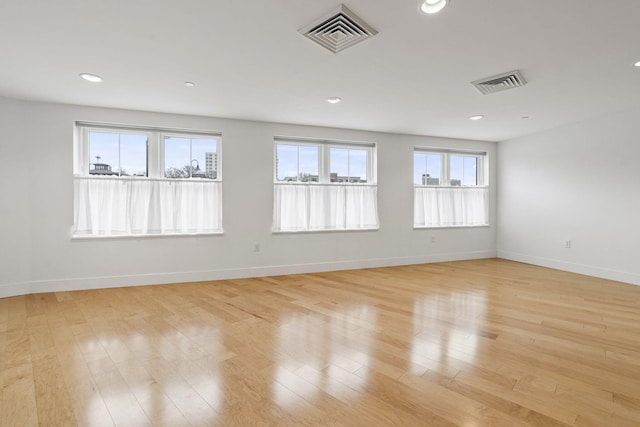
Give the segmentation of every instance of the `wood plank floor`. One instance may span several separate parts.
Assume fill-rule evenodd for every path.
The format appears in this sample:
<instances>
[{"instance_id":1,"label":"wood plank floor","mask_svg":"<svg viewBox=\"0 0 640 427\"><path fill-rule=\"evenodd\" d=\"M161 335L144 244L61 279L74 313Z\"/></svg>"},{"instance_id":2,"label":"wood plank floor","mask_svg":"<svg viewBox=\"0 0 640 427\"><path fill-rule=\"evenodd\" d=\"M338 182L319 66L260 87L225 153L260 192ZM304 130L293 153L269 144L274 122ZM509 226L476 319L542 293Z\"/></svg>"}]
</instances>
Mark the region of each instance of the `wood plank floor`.
<instances>
[{"instance_id":1,"label":"wood plank floor","mask_svg":"<svg viewBox=\"0 0 640 427\"><path fill-rule=\"evenodd\" d=\"M199 283L42 294L0 299L0 426L270 426L470 426L640 426L640 287L501 260L492 259L388 268Z\"/></svg>"}]
</instances>

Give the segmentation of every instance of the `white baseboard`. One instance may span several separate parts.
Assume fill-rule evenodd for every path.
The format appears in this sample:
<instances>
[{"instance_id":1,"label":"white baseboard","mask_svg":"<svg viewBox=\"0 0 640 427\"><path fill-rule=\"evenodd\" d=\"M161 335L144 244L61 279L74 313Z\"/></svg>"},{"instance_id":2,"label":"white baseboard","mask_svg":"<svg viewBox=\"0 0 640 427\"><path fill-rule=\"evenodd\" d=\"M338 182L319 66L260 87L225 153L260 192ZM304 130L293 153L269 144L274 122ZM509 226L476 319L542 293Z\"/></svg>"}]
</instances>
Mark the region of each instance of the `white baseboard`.
<instances>
[{"instance_id":1,"label":"white baseboard","mask_svg":"<svg viewBox=\"0 0 640 427\"><path fill-rule=\"evenodd\" d=\"M640 285L640 274L601 267L569 262L560 260L541 257L512 252L508 251L498 250L497 253L498 258L551 268L590 276L637 285Z\"/></svg>"},{"instance_id":2,"label":"white baseboard","mask_svg":"<svg viewBox=\"0 0 640 427\"><path fill-rule=\"evenodd\" d=\"M14 283L0 284L0 298L4 298L14 296L22 295L26 294L31 293L31 284L28 282L21 282L19 283Z\"/></svg>"},{"instance_id":3,"label":"white baseboard","mask_svg":"<svg viewBox=\"0 0 640 427\"><path fill-rule=\"evenodd\" d=\"M108 288L162 284L234 279L292 274L299 274L345 270L383 267L452 261L491 258L496 257L496 251L491 250L469 252L436 254L406 257L352 260L318 263L295 264L271 266L258 266L254 267L197 271L119 276L74 278L36 281L20 283L0 284L0 298L29 294Z\"/></svg>"}]
</instances>

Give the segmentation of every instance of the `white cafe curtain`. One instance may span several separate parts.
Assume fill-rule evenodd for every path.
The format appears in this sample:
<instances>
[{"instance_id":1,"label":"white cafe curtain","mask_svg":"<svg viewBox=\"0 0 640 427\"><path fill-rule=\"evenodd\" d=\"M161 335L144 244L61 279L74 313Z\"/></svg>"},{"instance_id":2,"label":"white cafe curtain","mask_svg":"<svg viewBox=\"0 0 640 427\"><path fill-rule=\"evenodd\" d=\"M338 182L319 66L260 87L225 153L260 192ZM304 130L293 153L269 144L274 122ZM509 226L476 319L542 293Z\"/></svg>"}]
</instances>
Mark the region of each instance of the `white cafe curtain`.
<instances>
[{"instance_id":1,"label":"white cafe curtain","mask_svg":"<svg viewBox=\"0 0 640 427\"><path fill-rule=\"evenodd\" d=\"M310 184L274 184L274 231L279 232L343 230L358 230L379 229L379 224L377 210L377 187L368 185L350 185L338 184L332 185Z\"/></svg>"},{"instance_id":2,"label":"white cafe curtain","mask_svg":"<svg viewBox=\"0 0 640 427\"><path fill-rule=\"evenodd\" d=\"M95 178L75 177L74 182L74 237L100 236L157 235L222 233L221 182L193 180L171 180Z\"/></svg>"},{"instance_id":3,"label":"white cafe curtain","mask_svg":"<svg viewBox=\"0 0 640 427\"><path fill-rule=\"evenodd\" d=\"M484 187L414 187L414 227L476 226L488 225L488 188Z\"/></svg>"}]
</instances>

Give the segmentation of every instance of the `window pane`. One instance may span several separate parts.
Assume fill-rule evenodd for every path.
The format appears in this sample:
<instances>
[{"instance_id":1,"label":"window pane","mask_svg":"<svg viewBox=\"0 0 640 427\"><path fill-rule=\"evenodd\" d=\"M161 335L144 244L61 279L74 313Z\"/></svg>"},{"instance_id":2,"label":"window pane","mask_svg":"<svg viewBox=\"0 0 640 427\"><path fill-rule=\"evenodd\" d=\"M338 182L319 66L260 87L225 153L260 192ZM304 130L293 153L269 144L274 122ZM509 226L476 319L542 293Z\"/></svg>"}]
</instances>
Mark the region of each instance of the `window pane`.
<instances>
[{"instance_id":1,"label":"window pane","mask_svg":"<svg viewBox=\"0 0 640 427\"><path fill-rule=\"evenodd\" d=\"M298 146L298 176L301 182L319 182L318 163L318 146Z\"/></svg>"},{"instance_id":2,"label":"window pane","mask_svg":"<svg viewBox=\"0 0 640 427\"><path fill-rule=\"evenodd\" d=\"M90 157L89 162L89 173L92 175L117 175L119 168L119 136L117 133L97 132L92 131L88 133L89 139L89 153Z\"/></svg>"},{"instance_id":3,"label":"window pane","mask_svg":"<svg viewBox=\"0 0 640 427\"><path fill-rule=\"evenodd\" d=\"M423 178L423 185L441 185L442 156L437 154L429 154L426 156L427 168L427 176Z\"/></svg>"},{"instance_id":4,"label":"window pane","mask_svg":"<svg viewBox=\"0 0 640 427\"><path fill-rule=\"evenodd\" d=\"M367 153L368 153L366 149L349 149L349 182L358 182L367 183Z\"/></svg>"},{"instance_id":5,"label":"window pane","mask_svg":"<svg viewBox=\"0 0 640 427\"><path fill-rule=\"evenodd\" d=\"M120 172L122 176L147 176L147 135L134 135L120 134Z\"/></svg>"},{"instance_id":6,"label":"window pane","mask_svg":"<svg viewBox=\"0 0 640 427\"><path fill-rule=\"evenodd\" d=\"M423 176L426 176L426 153L420 153L414 152L414 172L413 179L414 185L423 185Z\"/></svg>"},{"instance_id":7,"label":"window pane","mask_svg":"<svg viewBox=\"0 0 640 427\"><path fill-rule=\"evenodd\" d=\"M100 132L90 131L88 134L89 138L90 172L91 175L100 175L147 176L147 136L135 134L123 134L108 132Z\"/></svg>"},{"instance_id":8,"label":"window pane","mask_svg":"<svg viewBox=\"0 0 640 427\"><path fill-rule=\"evenodd\" d=\"M191 157L191 150L189 138L177 137L169 137L164 137L165 163L164 165L166 178L189 178L190 176L191 165L190 161Z\"/></svg>"},{"instance_id":9,"label":"window pane","mask_svg":"<svg viewBox=\"0 0 640 427\"><path fill-rule=\"evenodd\" d=\"M362 149L342 148L332 147L329 149L330 155L330 181L335 182L346 183L367 182L367 165L368 149Z\"/></svg>"},{"instance_id":10,"label":"window pane","mask_svg":"<svg viewBox=\"0 0 640 427\"><path fill-rule=\"evenodd\" d=\"M477 157L464 157L464 165L463 180L462 185L469 186L477 186Z\"/></svg>"},{"instance_id":11,"label":"window pane","mask_svg":"<svg viewBox=\"0 0 640 427\"><path fill-rule=\"evenodd\" d=\"M368 175L369 149L365 149L342 147L329 147L320 145L304 144L286 144L276 143L276 181L320 182L320 175L328 177L330 182L339 183L350 183L359 182L366 183ZM327 170L320 171L320 150L328 150Z\"/></svg>"},{"instance_id":12,"label":"window pane","mask_svg":"<svg viewBox=\"0 0 640 427\"><path fill-rule=\"evenodd\" d=\"M330 150L330 182L348 182L349 172L349 149L345 148L336 148L332 147Z\"/></svg>"},{"instance_id":13,"label":"window pane","mask_svg":"<svg viewBox=\"0 0 640 427\"><path fill-rule=\"evenodd\" d=\"M450 158L450 186L461 186L463 181L464 166L463 157L461 156L456 156L452 155Z\"/></svg>"},{"instance_id":14,"label":"window pane","mask_svg":"<svg viewBox=\"0 0 640 427\"><path fill-rule=\"evenodd\" d=\"M208 139L192 138L191 141L191 164L194 168L192 172L192 177L200 178L215 179L217 178L217 142L213 139Z\"/></svg>"},{"instance_id":15,"label":"window pane","mask_svg":"<svg viewBox=\"0 0 640 427\"><path fill-rule=\"evenodd\" d=\"M426 153L414 152L414 185L442 185L442 155Z\"/></svg>"},{"instance_id":16,"label":"window pane","mask_svg":"<svg viewBox=\"0 0 640 427\"><path fill-rule=\"evenodd\" d=\"M276 179L279 181L297 181L298 171L298 146L294 145L281 144L277 144L276 149Z\"/></svg>"},{"instance_id":17,"label":"window pane","mask_svg":"<svg viewBox=\"0 0 640 427\"><path fill-rule=\"evenodd\" d=\"M475 186L478 184L477 171L477 157L473 156L451 156L451 171L450 173L452 186Z\"/></svg>"}]
</instances>

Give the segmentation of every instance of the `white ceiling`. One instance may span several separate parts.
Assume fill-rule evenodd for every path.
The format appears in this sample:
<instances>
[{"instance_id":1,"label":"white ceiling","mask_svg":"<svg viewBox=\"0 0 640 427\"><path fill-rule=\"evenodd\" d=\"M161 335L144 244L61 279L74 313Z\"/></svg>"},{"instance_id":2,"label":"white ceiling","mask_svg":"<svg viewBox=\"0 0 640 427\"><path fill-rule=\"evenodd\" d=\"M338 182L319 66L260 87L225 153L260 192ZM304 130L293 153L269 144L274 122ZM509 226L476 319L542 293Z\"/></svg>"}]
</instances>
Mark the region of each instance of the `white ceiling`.
<instances>
[{"instance_id":1,"label":"white ceiling","mask_svg":"<svg viewBox=\"0 0 640 427\"><path fill-rule=\"evenodd\" d=\"M15 98L87 105L449 137L499 141L616 111L640 108L640 69L632 65L640 59L640 0L453 0L442 13L430 16L418 13L419 0L343 0L346 5L380 33L376 36L335 55L300 35L297 30L339 5L340 0L280 0L258 1L222 0L4 0L0 1L0 95ZM519 68L528 82L525 87L483 96L468 82ZM87 83L77 76L84 72L98 74L106 80L100 84ZM343 103L332 105L325 101L329 96L343 97ZM485 120L468 121L469 115L485 114ZM184 81L195 81L196 87L185 87Z\"/></svg>"}]
</instances>

